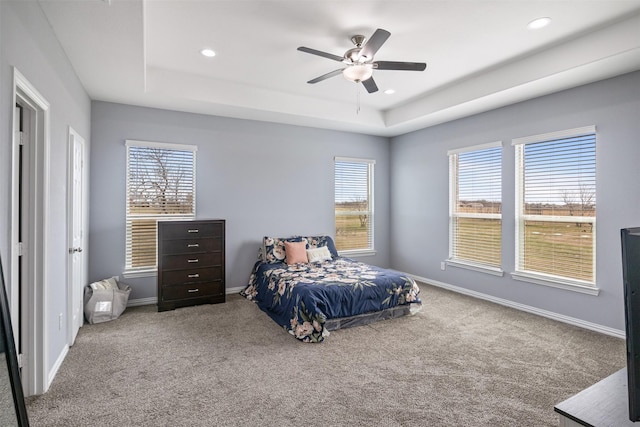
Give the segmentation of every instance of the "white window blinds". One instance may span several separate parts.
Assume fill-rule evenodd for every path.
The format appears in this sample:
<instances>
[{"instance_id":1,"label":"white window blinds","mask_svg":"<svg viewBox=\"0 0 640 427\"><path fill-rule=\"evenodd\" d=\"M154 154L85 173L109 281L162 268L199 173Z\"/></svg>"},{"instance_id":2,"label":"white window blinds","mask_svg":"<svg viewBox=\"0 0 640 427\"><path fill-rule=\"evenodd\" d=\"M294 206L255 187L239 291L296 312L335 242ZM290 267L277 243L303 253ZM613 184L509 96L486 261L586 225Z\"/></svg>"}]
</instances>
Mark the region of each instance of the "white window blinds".
<instances>
[{"instance_id":1,"label":"white window blinds","mask_svg":"<svg viewBox=\"0 0 640 427\"><path fill-rule=\"evenodd\" d=\"M374 160L345 158L335 157L335 216L336 230L335 241L338 251L359 251L374 250L373 224L374 220L373 203L373 176Z\"/></svg>"},{"instance_id":2,"label":"white window blinds","mask_svg":"<svg viewBox=\"0 0 640 427\"><path fill-rule=\"evenodd\" d=\"M195 215L195 155L197 147L193 146L126 140L127 154L126 208L126 261L125 272L132 272L156 269L157 220L182 219L193 219Z\"/></svg>"},{"instance_id":3,"label":"white window blinds","mask_svg":"<svg viewBox=\"0 0 640 427\"><path fill-rule=\"evenodd\" d=\"M595 286L595 236L596 214L596 135L594 126L581 128L513 140L516 149L517 233L516 271L546 276L549 280L574 282Z\"/></svg>"},{"instance_id":4,"label":"white window blinds","mask_svg":"<svg viewBox=\"0 0 640 427\"><path fill-rule=\"evenodd\" d=\"M449 151L450 173L450 260L487 267L499 268L501 264L501 243L502 237L501 204L502 186L501 188L502 147L500 141L456 150Z\"/></svg>"}]
</instances>

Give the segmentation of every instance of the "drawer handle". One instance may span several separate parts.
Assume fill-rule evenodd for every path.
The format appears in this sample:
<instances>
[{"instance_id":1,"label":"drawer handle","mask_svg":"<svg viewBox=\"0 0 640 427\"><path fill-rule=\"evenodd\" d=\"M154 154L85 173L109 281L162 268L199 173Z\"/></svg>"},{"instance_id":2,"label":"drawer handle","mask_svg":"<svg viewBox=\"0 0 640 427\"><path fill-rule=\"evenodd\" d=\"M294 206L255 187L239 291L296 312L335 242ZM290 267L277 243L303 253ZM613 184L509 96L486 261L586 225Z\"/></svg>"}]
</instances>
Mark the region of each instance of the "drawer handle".
<instances>
[{"instance_id":1,"label":"drawer handle","mask_svg":"<svg viewBox=\"0 0 640 427\"><path fill-rule=\"evenodd\" d=\"M195 247L199 247L199 244L195 243L197 244L188 244L187 247L190 248Z\"/></svg>"},{"instance_id":2,"label":"drawer handle","mask_svg":"<svg viewBox=\"0 0 640 427\"><path fill-rule=\"evenodd\" d=\"M198 263L199 261L199 259L188 259L188 263Z\"/></svg>"},{"instance_id":3,"label":"drawer handle","mask_svg":"<svg viewBox=\"0 0 640 427\"><path fill-rule=\"evenodd\" d=\"M188 275L188 278L198 278L200 277L199 274L192 274Z\"/></svg>"},{"instance_id":4,"label":"drawer handle","mask_svg":"<svg viewBox=\"0 0 640 427\"><path fill-rule=\"evenodd\" d=\"M200 231L197 229L190 229L189 228L188 233L197 233Z\"/></svg>"},{"instance_id":5,"label":"drawer handle","mask_svg":"<svg viewBox=\"0 0 640 427\"><path fill-rule=\"evenodd\" d=\"M199 289L197 288L195 289L189 289L188 292L191 293L195 293L199 291Z\"/></svg>"}]
</instances>

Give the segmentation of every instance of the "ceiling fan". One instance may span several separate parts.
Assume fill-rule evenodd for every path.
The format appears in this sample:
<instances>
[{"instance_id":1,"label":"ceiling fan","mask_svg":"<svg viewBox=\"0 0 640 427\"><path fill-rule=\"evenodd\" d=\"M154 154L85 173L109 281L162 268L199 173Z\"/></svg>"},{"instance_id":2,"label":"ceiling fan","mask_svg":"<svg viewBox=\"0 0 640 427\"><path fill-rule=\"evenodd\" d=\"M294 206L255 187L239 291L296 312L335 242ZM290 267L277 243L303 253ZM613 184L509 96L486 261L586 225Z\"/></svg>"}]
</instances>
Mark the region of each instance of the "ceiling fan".
<instances>
[{"instance_id":1,"label":"ceiling fan","mask_svg":"<svg viewBox=\"0 0 640 427\"><path fill-rule=\"evenodd\" d=\"M348 80L357 83L362 83L370 94L379 90L372 76L374 70L392 70L415 71L424 71L427 63L388 61L373 61L375 54L391 35L388 31L378 28L368 40L362 35L354 35L351 39L355 47L346 51L344 55L340 56L301 46L297 50L311 54L321 56L335 61L345 63L345 67L330 72L306 82L313 84L341 74Z\"/></svg>"}]
</instances>

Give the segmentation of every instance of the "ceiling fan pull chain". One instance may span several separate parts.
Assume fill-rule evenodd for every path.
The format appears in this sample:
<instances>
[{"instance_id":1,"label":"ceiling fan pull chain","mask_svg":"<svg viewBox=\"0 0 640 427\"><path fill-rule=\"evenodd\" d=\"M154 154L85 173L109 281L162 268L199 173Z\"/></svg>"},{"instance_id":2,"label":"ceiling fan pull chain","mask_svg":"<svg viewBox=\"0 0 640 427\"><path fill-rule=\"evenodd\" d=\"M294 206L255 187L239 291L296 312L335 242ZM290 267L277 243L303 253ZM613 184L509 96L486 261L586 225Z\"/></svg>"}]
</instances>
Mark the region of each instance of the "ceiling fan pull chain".
<instances>
[{"instance_id":1,"label":"ceiling fan pull chain","mask_svg":"<svg viewBox=\"0 0 640 427\"><path fill-rule=\"evenodd\" d=\"M360 110L360 85L358 84L356 84L356 88L357 102L356 114L358 115Z\"/></svg>"}]
</instances>

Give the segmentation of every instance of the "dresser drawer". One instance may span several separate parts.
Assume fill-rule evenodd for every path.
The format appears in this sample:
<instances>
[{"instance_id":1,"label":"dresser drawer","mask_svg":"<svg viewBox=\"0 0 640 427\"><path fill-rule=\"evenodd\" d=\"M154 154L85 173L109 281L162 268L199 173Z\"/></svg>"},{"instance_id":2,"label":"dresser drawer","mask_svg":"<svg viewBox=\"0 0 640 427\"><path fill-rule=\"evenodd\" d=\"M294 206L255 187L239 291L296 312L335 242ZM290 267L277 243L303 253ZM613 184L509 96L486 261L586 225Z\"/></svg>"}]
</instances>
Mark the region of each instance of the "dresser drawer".
<instances>
[{"instance_id":1,"label":"dresser drawer","mask_svg":"<svg viewBox=\"0 0 640 427\"><path fill-rule=\"evenodd\" d=\"M215 267L201 268L195 268L183 270L162 271L162 286L181 284L191 283L206 282L214 280L224 280L223 274L224 268L223 266L213 266Z\"/></svg>"},{"instance_id":2,"label":"dresser drawer","mask_svg":"<svg viewBox=\"0 0 640 427\"><path fill-rule=\"evenodd\" d=\"M189 269L201 267L216 266L220 266L223 261L223 256L222 252L213 252L211 253L201 253L177 255L167 255L163 256L161 265L163 270L184 269Z\"/></svg>"},{"instance_id":3,"label":"dresser drawer","mask_svg":"<svg viewBox=\"0 0 640 427\"><path fill-rule=\"evenodd\" d=\"M162 239L182 239L197 238L222 237L224 233L224 227L222 223L218 222L181 221L177 222L172 222L168 221L162 223Z\"/></svg>"},{"instance_id":4,"label":"dresser drawer","mask_svg":"<svg viewBox=\"0 0 640 427\"><path fill-rule=\"evenodd\" d=\"M216 295L220 295L224 293L224 286L221 280L203 283L197 283L189 285L179 285L163 287L162 294L163 300L179 300L189 298L196 298Z\"/></svg>"},{"instance_id":5,"label":"dresser drawer","mask_svg":"<svg viewBox=\"0 0 640 427\"><path fill-rule=\"evenodd\" d=\"M200 252L222 251L224 248L224 244L222 238L210 238L206 239L194 238L189 239L167 240L161 242L163 254L186 254Z\"/></svg>"}]
</instances>

